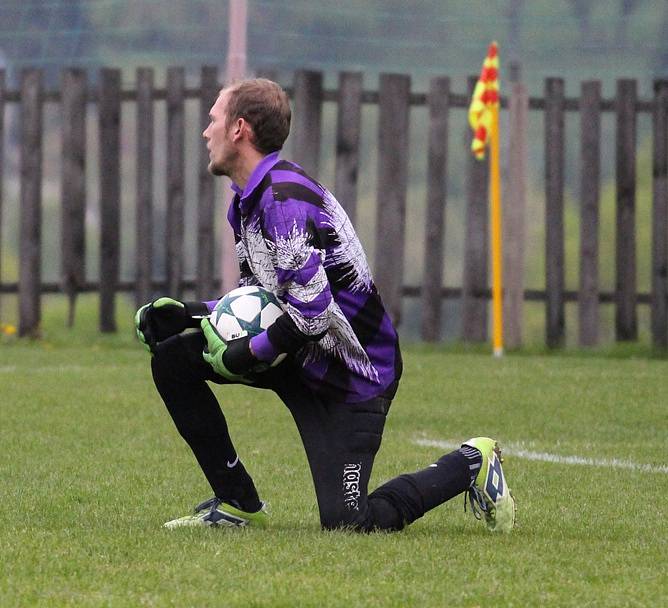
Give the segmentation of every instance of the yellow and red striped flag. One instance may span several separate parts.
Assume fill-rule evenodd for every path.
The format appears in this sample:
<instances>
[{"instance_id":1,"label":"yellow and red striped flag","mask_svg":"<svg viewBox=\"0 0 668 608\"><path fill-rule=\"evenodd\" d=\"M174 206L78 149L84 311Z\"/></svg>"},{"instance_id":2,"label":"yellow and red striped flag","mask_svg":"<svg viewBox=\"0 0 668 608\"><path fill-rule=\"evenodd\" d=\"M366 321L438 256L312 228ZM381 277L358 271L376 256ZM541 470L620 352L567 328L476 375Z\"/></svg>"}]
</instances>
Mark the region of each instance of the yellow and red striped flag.
<instances>
[{"instance_id":1,"label":"yellow and red striped flag","mask_svg":"<svg viewBox=\"0 0 668 608\"><path fill-rule=\"evenodd\" d=\"M471 149L477 159L482 160L485 155L485 149L490 139L490 134L493 127L493 109L499 105L499 85L498 74L499 70L498 47L497 42L491 42L480 75L475 87L468 115L470 125L474 133Z\"/></svg>"}]
</instances>

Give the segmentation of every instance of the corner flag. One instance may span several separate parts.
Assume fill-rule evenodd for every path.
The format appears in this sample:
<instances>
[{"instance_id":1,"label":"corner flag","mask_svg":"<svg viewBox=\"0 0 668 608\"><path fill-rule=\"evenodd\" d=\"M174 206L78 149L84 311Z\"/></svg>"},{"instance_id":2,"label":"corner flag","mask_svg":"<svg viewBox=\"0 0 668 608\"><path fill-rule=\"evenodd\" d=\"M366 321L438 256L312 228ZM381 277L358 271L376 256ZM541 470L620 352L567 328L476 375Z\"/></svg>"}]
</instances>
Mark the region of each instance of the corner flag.
<instances>
[{"instance_id":1,"label":"corner flag","mask_svg":"<svg viewBox=\"0 0 668 608\"><path fill-rule=\"evenodd\" d=\"M490 201L492 256L493 342L494 356L501 356L503 352L502 272L501 229L501 198L499 148L499 83L498 74L499 70L498 47L497 42L492 42L489 47L480 76L475 88L469 111L469 123L475 134L470 148L478 160L484 159L486 146L490 144Z\"/></svg>"},{"instance_id":2,"label":"corner flag","mask_svg":"<svg viewBox=\"0 0 668 608\"><path fill-rule=\"evenodd\" d=\"M491 134L494 128L493 119L493 110L499 106L499 93L498 70L499 66L498 53L498 46L496 42L491 42L480 75L475 87L468 115L470 125L475 134L470 148L478 160L482 160L485 155L485 148L489 142Z\"/></svg>"}]
</instances>

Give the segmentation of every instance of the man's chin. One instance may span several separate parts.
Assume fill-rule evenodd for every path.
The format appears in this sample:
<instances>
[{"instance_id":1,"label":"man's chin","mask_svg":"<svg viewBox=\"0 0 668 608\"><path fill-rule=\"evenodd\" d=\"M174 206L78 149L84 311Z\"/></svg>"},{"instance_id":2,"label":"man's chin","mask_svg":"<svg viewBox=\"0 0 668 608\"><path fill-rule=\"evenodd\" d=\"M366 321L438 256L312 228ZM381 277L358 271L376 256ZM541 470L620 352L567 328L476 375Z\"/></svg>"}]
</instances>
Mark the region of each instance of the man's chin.
<instances>
[{"instance_id":1,"label":"man's chin","mask_svg":"<svg viewBox=\"0 0 668 608\"><path fill-rule=\"evenodd\" d=\"M212 175L217 176L222 176L226 175L226 173L223 167L212 162L210 162L208 166L208 170Z\"/></svg>"}]
</instances>

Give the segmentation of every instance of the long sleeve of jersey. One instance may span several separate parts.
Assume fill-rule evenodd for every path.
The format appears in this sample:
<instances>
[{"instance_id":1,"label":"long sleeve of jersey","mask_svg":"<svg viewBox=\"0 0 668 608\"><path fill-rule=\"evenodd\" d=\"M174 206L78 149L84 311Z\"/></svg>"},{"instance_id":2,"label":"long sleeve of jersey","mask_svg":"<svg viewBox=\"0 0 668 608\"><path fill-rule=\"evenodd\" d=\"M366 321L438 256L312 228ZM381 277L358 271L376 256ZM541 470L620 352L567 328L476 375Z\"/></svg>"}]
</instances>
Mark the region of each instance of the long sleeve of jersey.
<instances>
[{"instance_id":1,"label":"long sleeve of jersey","mask_svg":"<svg viewBox=\"0 0 668 608\"><path fill-rule=\"evenodd\" d=\"M262 218L262 234L273 253L272 257L278 285L278 292L282 294L286 313L268 330L267 337L278 352L295 352L307 342L320 339L330 327L332 316L332 295L329 282L324 268L325 250L319 238L319 234L310 210L317 210L306 202L290 198L283 200L276 200L265 207Z\"/></svg>"}]
</instances>

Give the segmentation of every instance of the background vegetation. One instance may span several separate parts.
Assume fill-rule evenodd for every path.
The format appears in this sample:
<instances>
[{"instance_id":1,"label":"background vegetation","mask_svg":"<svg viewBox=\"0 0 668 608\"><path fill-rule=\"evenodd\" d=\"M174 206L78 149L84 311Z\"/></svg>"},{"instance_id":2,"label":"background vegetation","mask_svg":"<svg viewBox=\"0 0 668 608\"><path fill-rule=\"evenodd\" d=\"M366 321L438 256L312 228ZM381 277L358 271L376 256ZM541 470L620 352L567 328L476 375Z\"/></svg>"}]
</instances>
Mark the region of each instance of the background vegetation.
<instances>
[{"instance_id":1,"label":"background vegetation","mask_svg":"<svg viewBox=\"0 0 668 608\"><path fill-rule=\"evenodd\" d=\"M546 75L560 75L572 82L599 75L609 83L618 77L637 77L644 80L667 73L668 42L663 34L668 28L667 4L650 0L469 0L430 0L405 2L401 0L343 0L333 3L322 0L248 0L249 22L249 60L251 68L269 64L288 70L306 67L329 70L358 69L366 72L401 71L417 75L446 73L459 77L477 72L480 50L492 39L498 40L504 52L504 61L521 60L530 83L539 84ZM134 1L130 0L5 0L0 9L0 46L10 67L39 64L57 71L63 64L120 65L130 68L138 64L224 64L227 41L228 3L215 0Z\"/></svg>"}]
</instances>

